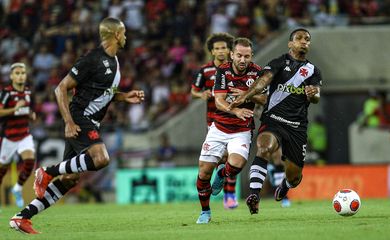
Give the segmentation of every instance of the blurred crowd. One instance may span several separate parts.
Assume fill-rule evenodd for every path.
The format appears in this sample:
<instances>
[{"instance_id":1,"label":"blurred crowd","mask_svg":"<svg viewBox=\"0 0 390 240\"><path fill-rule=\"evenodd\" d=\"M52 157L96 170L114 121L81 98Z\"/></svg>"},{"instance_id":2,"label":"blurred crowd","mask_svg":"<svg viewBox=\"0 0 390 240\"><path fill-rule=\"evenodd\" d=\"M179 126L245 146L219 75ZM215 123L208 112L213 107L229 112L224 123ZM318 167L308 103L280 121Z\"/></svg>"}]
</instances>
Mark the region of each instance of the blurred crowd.
<instances>
[{"instance_id":1,"label":"blurred crowd","mask_svg":"<svg viewBox=\"0 0 390 240\"><path fill-rule=\"evenodd\" d=\"M100 20L107 16L119 18L124 22L127 28L127 44L118 56L121 66L121 90L140 89L145 90L147 98L143 105L130 105L112 104L103 125L111 129L120 128L136 132L143 131L159 125L184 108L189 103L191 82L198 69L207 59L204 49L204 41L211 32L228 32L236 36L247 37L253 40L257 52L278 34L280 29L301 26L333 26L357 24L380 24L389 22L390 8L390 0L249 0L245 1L231 0L80 0L0 0L0 82L2 86L8 82L10 64L17 61L25 62L29 68L29 84L34 92L35 111L39 117L33 128L36 137L52 136L63 132L58 126L62 123L52 90L67 73L78 57L99 44L97 31Z\"/></svg>"}]
</instances>

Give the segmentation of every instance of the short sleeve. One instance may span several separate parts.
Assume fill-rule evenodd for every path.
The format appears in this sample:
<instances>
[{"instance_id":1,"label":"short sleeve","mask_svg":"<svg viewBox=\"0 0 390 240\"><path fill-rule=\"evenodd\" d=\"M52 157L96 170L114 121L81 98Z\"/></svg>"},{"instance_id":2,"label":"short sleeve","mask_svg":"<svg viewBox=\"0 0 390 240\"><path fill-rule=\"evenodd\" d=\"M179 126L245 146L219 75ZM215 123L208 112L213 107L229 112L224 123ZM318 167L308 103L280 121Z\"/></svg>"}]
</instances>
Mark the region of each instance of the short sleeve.
<instances>
[{"instance_id":1,"label":"short sleeve","mask_svg":"<svg viewBox=\"0 0 390 240\"><path fill-rule=\"evenodd\" d=\"M309 85L318 86L322 86L322 78L320 70L316 67L315 67L313 75L311 76L308 82Z\"/></svg>"},{"instance_id":2,"label":"short sleeve","mask_svg":"<svg viewBox=\"0 0 390 240\"><path fill-rule=\"evenodd\" d=\"M192 88L198 91L204 88L205 84L205 80L203 67L198 73L194 79L192 84Z\"/></svg>"},{"instance_id":3,"label":"short sleeve","mask_svg":"<svg viewBox=\"0 0 390 240\"><path fill-rule=\"evenodd\" d=\"M7 103L9 96L9 92L8 92L3 89L0 92L0 108L4 108L4 107Z\"/></svg>"},{"instance_id":4,"label":"short sleeve","mask_svg":"<svg viewBox=\"0 0 390 240\"><path fill-rule=\"evenodd\" d=\"M224 93L228 92L227 82L226 81L226 77L223 69L217 67L216 76L214 87L214 93Z\"/></svg>"},{"instance_id":5,"label":"short sleeve","mask_svg":"<svg viewBox=\"0 0 390 240\"><path fill-rule=\"evenodd\" d=\"M73 66L70 71L69 74L72 78L76 80L77 83L80 83L84 81L88 77L91 65L92 67L93 65L89 59L89 55L85 55L85 56L80 57Z\"/></svg>"},{"instance_id":6,"label":"short sleeve","mask_svg":"<svg viewBox=\"0 0 390 240\"><path fill-rule=\"evenodd\" d=\"M265 72L263 71L268 71L272 72L273 75L277 75L275 74L278 73L282 67L282 63L283 64L286 62L284 61L283 61L279 58L271 60L265 67L264 67L262 71Z\"/></svg>"}]
</instances>

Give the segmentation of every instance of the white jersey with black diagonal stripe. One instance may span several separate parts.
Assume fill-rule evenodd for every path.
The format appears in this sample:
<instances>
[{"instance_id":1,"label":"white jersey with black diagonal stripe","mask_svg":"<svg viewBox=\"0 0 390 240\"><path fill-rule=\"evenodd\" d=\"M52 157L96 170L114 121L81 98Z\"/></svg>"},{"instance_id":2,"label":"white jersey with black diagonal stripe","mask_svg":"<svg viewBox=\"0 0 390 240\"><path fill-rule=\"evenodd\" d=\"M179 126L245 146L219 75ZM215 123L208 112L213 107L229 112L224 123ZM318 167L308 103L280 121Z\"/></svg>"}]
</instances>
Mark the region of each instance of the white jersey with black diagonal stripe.
<instances>
[{"instance_id":1,"label":"white jersey with black diagonal stripe","mask_svg":"<svg viewBox=\"0 0 390 240\"><path fill-rule=\"evenodd\" d=\"M322 81L321 74L318 68L308 61L299 61L294 59L288 54L284 54L278 58L274 59L264 67L264 71L271 71L273 74L273 79L270 83L268 101L262 115L262 120L270 119L299 130L306 130L307 126L307 110L310 103L305 93L305 86L309 85L320 86L322 85Z\"/></svg>"},{"instance_id":2,"label":"white jersey with black diagonal stripe","mask_svg":"<svg viewBox=\"0 0 390 240\"><path fill-rule=\"evenodd\" d=\"M80 58L71 69L69 73L77 82L77 85L75 93L70 104L70 109L73 119L74 117L76 122L78 117L86 117L98 124L104 117L108 107L116 92L121 78L120 74L119 63L117 57L112 57L107 54L102 47L98 47Z\"/></svg>"}]
</instances>

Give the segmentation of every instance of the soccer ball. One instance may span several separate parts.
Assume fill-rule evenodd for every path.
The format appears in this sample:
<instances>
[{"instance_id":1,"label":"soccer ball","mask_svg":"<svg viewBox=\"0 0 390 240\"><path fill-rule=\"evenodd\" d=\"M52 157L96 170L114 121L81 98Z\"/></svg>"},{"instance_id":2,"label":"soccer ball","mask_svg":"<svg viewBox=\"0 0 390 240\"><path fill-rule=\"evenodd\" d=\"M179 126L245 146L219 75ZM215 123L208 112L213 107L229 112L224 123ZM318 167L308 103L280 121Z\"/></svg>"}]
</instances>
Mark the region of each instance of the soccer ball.
<instances>
[{"instance_id":1,"label":"soccer ball","mask_svg":"<svg viewBox=\"0 0 390 240\"><path fill-rule=\"evenodd\" d=\"M333 206L335 210L339 215L344 216L351 216L357 213L360 208L361 204L360 198L358 194L354 191L350 189L345 189L338 191L335 195L333 199Z\"/></svg>"}]
</instances>

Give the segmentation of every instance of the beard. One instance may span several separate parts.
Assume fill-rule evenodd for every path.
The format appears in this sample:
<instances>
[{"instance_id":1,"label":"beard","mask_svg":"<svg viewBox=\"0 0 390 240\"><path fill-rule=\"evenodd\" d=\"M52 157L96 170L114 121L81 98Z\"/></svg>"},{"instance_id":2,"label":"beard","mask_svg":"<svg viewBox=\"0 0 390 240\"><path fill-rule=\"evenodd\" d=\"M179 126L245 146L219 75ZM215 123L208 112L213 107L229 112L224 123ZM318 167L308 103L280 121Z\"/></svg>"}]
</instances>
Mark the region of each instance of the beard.
<instances>
[{"instance_id":1,"label":"beard","mask_svg":"<svg viewBox=\"0 0 390 240\"><path fill-rule=\"evenodd\" d=\"M247 69L247 64L234 63L235 66L238 71L241 72L245 71L246 67Z\"/></svg>"}]
</instances>

